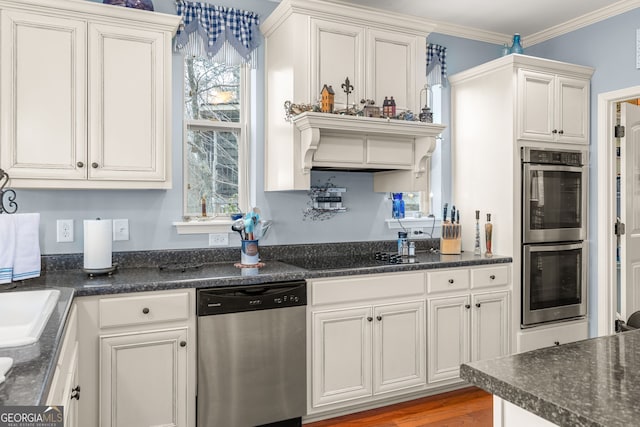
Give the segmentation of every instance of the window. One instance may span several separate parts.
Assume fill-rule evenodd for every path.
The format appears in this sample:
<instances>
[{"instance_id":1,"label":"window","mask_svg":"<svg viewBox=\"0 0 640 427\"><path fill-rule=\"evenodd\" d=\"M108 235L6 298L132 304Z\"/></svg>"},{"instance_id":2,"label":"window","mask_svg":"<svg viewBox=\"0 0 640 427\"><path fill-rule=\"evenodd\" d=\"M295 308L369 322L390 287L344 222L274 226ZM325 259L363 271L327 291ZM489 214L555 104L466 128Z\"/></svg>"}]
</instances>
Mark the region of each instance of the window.
<instances>
[{"instance_id":1,"label":"window","mask_svg":"<svg viewBox=\"0 0 640 427\"><path fill-rule=\"evenodd\" d=\"M419 212L423 214L428 214L440 212L442 203L442 169L441 138L437 137L436 146L431 158L430 185L430 191L427 195L425 191L419 192L403 193L403 199L405 202L405 216L410 217ZM442 123L442 85L435 85L430 88L431 92L431 106L433 114L433 123Z\"/></svg>"},{"instance_id":2,"label":"window","mask_svg":"<svg viewBox=\"0 0 640 427\"><path fill-rule=\"evenodd\" d=\"M241 65L227 65L200 58L186 57L184 67L184 119L185 124L184 179L184 215L188 217L203 216L203 205L206 206L206 217L227 217L231 213L242 211L247 206L248 146L247 140L249 95L246 67Z\"/></svg>"}]
</instances>

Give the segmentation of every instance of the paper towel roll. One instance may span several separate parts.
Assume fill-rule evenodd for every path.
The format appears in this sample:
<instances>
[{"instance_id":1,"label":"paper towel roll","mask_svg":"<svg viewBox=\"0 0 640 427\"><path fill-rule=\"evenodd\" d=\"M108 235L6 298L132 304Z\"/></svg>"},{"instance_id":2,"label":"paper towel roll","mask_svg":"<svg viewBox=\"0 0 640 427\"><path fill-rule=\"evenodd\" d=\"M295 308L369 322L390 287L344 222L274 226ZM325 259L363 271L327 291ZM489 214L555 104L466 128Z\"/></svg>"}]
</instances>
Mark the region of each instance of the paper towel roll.
<instances>
[{"instance_id":1,"label":"paper towel roll","mask_svg":"<svg viewBox=\"0 0 640 427\"><path fill-rule=\"evenodd\" d=\"M112 220L108 219L99 219L95 220L84 220L84 269L103 269L112 267Z\"/></svg>"}]
</instances>

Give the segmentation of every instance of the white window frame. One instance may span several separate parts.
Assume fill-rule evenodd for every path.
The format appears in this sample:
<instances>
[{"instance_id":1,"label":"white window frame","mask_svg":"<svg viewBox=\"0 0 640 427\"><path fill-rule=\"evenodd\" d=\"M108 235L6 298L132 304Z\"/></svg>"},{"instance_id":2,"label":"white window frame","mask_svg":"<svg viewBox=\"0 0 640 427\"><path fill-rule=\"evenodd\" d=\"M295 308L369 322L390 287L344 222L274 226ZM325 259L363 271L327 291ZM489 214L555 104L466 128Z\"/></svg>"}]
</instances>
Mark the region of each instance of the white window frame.
<instances>
[{"instance_id":1,"label":"white window frame","mask_svg":"<svg viewBox=\"0 0 640 427\"><path fill-rule=\"evenodd\" d=\"M251 162L250 147L251 136L250 132L252 120L251 110L252 86L251 72L248 65L244 64L240 68L241 101L239 122L215 122L207 120L186 119L184 112L184 87L182 93L183 134L182 145L183 149L182 168L183 172L182 176L183 180L181 186L183 197L182 205L183 221L173 222L178 234L199 234L229 232L232 221L228 215L220 215L203 218L191 216L187 213L187 190L186 186L188 181L188 148L187 139L189 130L222 131L233 129L239 129L238 146L238 205L241 212L246 212L250 204L250 186L249 171ZM184 81L184 70L182 76Z\"/></svg>"}]
</instances>

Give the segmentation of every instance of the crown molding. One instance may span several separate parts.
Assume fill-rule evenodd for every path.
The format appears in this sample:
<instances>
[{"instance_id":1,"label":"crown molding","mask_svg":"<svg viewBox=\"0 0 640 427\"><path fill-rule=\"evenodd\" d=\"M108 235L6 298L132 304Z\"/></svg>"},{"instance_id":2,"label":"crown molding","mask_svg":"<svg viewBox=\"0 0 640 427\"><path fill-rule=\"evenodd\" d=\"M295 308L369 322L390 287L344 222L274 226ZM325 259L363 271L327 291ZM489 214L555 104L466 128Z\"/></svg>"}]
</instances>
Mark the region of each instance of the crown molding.
<instances>
[{"instance_id":1,"label":"crown molding","mask_svg":"<svg viewBox=\"0 0 640 427\"><path fill-rule=\"evenodd\" d=\"M640 0L622 0L614 4L586 14L549 28L539 32L528 35L522 35L522 45L526 47L534 45L568 33L640 7ZM511 42L511 35L494 32L456 25L444 22L433 21L435 27L432 31L437 33L491 43L500 45Z\"/></svg>"},{"instance_id":2,"label":"crown molding","mask_svg":"<svg viewBox=\"0 0 640 427\"><path fill-rule=\"evenodd\" d=\"M469 27L438 21L431 21L434 26L432 32L484 42L501 45L504 43L510 43L511 41L512 35L495 32Z\"/></svg>"},{"instance_id":3,"label":"crown molding","mask_svg":"<svg viewBox=\"0 0 640 427\"><path fill-rule=\"evenodd\" d=\"M640 7L640 0L622 0L614 4L586 14L549 28L545 30L526 36L522 37L523 46L525 47L534 45L568 33L604 20L624 13L634 9Z\"/></svg>"}]
</instances>

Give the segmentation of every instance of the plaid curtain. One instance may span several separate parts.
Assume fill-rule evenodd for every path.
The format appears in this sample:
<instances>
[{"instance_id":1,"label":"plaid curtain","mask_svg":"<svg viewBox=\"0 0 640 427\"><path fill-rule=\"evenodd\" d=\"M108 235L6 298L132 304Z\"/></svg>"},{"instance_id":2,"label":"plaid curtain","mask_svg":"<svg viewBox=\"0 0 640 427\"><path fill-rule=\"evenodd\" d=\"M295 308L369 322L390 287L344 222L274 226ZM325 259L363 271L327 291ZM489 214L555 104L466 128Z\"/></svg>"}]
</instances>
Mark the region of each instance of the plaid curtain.
<instances>
[{"instance_id":1,"label":"plaid curtain","mask_svg":"<svg viewBox=\"0 0 640 427\"><path fill-rule=\"evenodd\" d=\"M446 85L447 78L446 55L446 47L435 44L427 43L426 52L426 68L427 82L430 86L439 85Z\"/></svg>"},{"instance_id":2,"label":"plaid curtain","mask_svg":"<svg viewBox=\"0 0 640 427\"><path fill-rule=\"evenodd\" d=\"M254 69L256 64L255 51L260 44L259 23L259 16L253 12L213 5L203 2L176 0L177 15L182 16L182 22L179 27L176 35L175 46L176 51L193 56L204 57L220 62L232 65L243 63L249 63Z\"/></svg>"}]
</instances>

